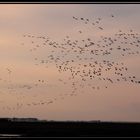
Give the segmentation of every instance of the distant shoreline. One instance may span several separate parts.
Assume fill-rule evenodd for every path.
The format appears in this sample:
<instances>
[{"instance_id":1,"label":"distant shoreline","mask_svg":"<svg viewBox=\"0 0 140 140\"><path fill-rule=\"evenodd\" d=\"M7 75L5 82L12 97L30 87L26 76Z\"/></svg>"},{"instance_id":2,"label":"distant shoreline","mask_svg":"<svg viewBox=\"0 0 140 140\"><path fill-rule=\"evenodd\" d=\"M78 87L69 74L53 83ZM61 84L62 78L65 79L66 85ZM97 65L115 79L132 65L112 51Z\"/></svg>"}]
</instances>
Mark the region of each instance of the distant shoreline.
<instances>
[{"instance_id":1,"label":"distant shoreline","mask_svg":"<svg viewBox=\"0 0 140 140\"><path fill-rule=\"evenodd\" d=\"M103 122L99 120L87 121L51 121L53 120L47 121L39 120L35 118L16 118L12 119L8 118L1 118L0 121L0 137L140 137L140 122Z\"/></svg>"},{"instance_id":2,"label":"distant shoreline","mask_svg":"<svg viewBox=\"0 0 140 140\"><path fill-rule=\"evenodd\" d=\"M138 123L136 124L140 123L140 122L136 121L109 121L95 120L49 120L34 118L19 118L16 117L12 118L0 118L0 122L3 121L19 122L63 122L61 123L65 122L63 123L67 122L80 123L129 123L127 124L131 123L130 124L134 123Z\"/></svg>"}]
</instances>

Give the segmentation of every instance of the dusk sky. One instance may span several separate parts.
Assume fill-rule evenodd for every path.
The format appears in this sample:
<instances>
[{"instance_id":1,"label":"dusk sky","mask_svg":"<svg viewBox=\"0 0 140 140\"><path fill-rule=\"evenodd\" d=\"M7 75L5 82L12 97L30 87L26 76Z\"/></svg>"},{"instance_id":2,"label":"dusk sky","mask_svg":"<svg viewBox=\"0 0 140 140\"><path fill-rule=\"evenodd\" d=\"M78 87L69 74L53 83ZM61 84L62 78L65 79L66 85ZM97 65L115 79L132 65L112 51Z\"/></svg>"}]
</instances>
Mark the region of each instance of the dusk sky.
<instances>
[{"instance_id":1,"label":"dusk sky","mask_svg":"<svg viewBox=\"0 0 140 140\"><path fill-rule=\"evenodd\" d=\"M140 4L130 4L0 4L0 117L33 117L41 119L54 120L91 120L114 121L140 121L140 84L136 83L140 80L140 47L135 45L140 45L136 41L140 40ZM78 52L74 52L70 51L67 55L63 57L65 50L62 52L58 49L52 49L48 43L57 42L61 47L67 37L74 42L76 39L80 42L77 46L82 46L82 40L85 40L89 38L95 43L94 49L98 50L98 44L102 42L102 37L113 38L114 40L121 29L121 33L130 34L136 34L137 38L136 39L130 36L128 46L126 38L125 44L121 43L125 40L118 39L115 43L110 44L113 50L111 54L106 56L102 55L95 56L85 51L80 57L87 58L92 57L92 60L76 60L75 56L79 55ZM69 70L60 72L52 58L51 62L49 56L60 57L61 64L69 60L74 60L74 63L69 63L69 66L72 66L82 72L84 70L78 67L79 63L84 65L93 64L93 61L103 62L104 59L115 63L107 73L103 68L101 77L90 80L82 81L80 76L78 76L74 79L70 79L72 76ZM117 62L119 64L123 63L127 67L127 71L124 71L124 76L128 77L126 82L119 77L119 82L115 82L119 75L114 75L114 66ZM109 77L114 80L113 83L107 81L103 81L103 77ZM121 44L122 52L115 49ZM72 83L75 83L76 89L73 94L73 91ZM41 37L44 37L49 40L44 45L44 41ZM69 45L65 45L66 50L71 47ZM84 19L88 19L86 25ZM125 49L124 55L122 55L123 49ZM100 66L96 65L95 69ZM95 23L95 25L89 24L91 23ZM134 77L134 81L130 78ZM98 24L98 19L100 20ZM76 45L75 48L77 50Z\"/></svg>"}]
</instances>

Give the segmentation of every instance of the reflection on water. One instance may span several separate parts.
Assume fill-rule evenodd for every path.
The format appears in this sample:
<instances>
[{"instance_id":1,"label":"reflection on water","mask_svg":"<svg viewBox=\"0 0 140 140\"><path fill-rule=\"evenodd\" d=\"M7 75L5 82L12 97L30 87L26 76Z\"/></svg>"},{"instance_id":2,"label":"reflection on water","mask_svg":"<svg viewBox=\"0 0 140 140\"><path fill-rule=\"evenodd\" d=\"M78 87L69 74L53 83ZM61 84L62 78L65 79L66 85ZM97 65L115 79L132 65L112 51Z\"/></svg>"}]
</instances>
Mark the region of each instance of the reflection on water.
<instances>
[{"instance_id":1,"label":"reflection on water","mask_svg":"<svg viewBox=\"0 0 140 140\"><path fill-rule=\"evenodd\" d=\"M0 137L20 137L22 135L16 134L0 134Z\"/></svg>"}]
</instances>

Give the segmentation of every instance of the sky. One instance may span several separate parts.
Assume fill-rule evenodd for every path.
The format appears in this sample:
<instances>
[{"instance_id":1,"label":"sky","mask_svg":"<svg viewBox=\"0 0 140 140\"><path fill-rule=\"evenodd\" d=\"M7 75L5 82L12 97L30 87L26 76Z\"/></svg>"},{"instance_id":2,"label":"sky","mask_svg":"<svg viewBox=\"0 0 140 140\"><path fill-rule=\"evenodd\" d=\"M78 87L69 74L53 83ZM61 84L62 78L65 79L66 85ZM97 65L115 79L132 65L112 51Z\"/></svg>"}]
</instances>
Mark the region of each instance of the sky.
<instances>
[{"instance_id":1,"label":"sky","mask_svg":"<svg viewBox=\"0 0 140 140\"><path fill-rule=\"evenodd\" d=\"M78 87L73 96L71 96L72 88L72 83L68 79L72 74L68 71L59 73L54 62L46 64L40 62L43 60L48 61L50 59L46 56L52 55L52 50L49 45L43 46L44 41L38 37L44 36L53 41L63 44L65 38L69 35L72 40L82 40L86 38L91 38L96 42L101 41L101 36L112 37L120 30L125 33L129 33L131 29L135 33L139 34L140 30L139 26L140 20L140 5L132 4L0 4L0 117L33 117L41 119L54 120L90 120L113 121L140 121L140 84L134 84L130 82L126 82L122 81L112 84L108 82L102 82L98 80L91 80L83 83L79 77L73 80L78 81L78 84L83 84L85 88ZM116 50L114 53L108 56L93 56L94 60L100 60L104 59L120 63L123 62L127 66L129 75L135 75L137 80L140 80L140 64L139 66L140 55L127 55L124 57L120 56ZM100 26L104 29L99 31L98 25L93 26L91 25L86 25L80 20L77 21L72 18L75 17L88 19L95 22L99 18L101 18L101 22ZM62 61L74 59L75 60L75 53L69 53L68 57L63 57L63 54L58 50L54 50L53 55L61 57ZM79 63L87 64L93 62L89 60L85 61L75 61L74 66L77 67ZM108 73L103 71L102 75L115 78L112 70ZM132 51L139 51L140 48L131 47ZM93 91L89 86L96 85ZM117 43L111 47L115 48L119 44ZM90 57L90 54L84 53L85 56ZM36 49L33 48L37 45L41 46ZM34 38L29 37L27 35L34 36ZM121 45L125 48L128 45ZM82 34L78 33L82 30ZM99 90L95 89L99 86ZM105 86L109 87L106 90Z\"/></svg>"}]
</instances>

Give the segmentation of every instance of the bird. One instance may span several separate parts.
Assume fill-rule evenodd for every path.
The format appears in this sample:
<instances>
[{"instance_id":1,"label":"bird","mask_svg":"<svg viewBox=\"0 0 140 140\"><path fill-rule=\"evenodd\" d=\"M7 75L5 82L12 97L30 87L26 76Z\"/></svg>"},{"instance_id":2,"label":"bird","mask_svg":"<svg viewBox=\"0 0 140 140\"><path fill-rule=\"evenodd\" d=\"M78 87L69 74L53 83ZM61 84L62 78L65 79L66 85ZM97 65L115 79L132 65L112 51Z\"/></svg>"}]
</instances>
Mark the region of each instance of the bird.
<instances>
[{"instance_id":1,"label":"bird","mask_svg":"<svg viewBox=\"0 0 140 140\"><path fill-rule=\"evenodd\" d=\"M114 17L113 13L112 15L111 13L111 17Z\"/></svg>"}]
</instances>

